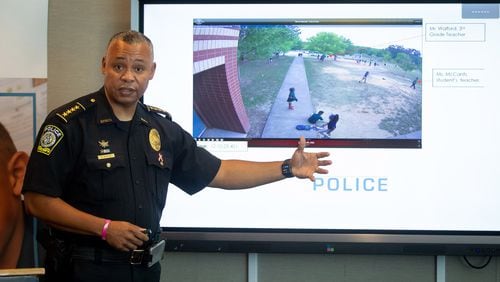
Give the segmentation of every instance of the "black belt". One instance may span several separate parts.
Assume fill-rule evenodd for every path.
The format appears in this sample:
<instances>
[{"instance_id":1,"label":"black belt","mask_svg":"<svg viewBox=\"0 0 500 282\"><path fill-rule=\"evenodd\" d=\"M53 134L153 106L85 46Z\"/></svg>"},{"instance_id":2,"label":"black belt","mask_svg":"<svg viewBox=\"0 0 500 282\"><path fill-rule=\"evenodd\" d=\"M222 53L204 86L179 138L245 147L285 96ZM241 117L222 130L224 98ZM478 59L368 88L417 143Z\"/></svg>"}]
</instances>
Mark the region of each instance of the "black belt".
<instances>
[{"instance_id":1,"label":"black belt","mask_svg":"<svg viewBox=\"0 0 500 282\"><path fill-rule=\"evenodd\" d=\"M150 239L145 246L130 252L120 251L109 246L107 242L101 240L97 240L93 237L82 235L77 235L51 228L50 229L50 233L56 238L60 238L59 240L71 249L71 258L77 260L93 261L97 263L105 262L118 263L126 263L134 265L145 265L152 261L152 257L148 250L150 245L151 246L160 241L160 233L152 234L148 234Z\"/></svg>"},{"instance_id":2,"label":"black belt","mask_svg":"<svg viewBox=\"0 0 500 282\"><path fill-rule=\"evenodd\" d=\"M151 256L148 251L142 249L138 249L130 252L126 252L108 248L95 247L83 246L74 245L72 251L71 258L75 260L79 260L92 261L98 263L104 262L107 263L125 263L135 265L141 265L146 264L151 261Z\"/></svg>"}]
</instances>

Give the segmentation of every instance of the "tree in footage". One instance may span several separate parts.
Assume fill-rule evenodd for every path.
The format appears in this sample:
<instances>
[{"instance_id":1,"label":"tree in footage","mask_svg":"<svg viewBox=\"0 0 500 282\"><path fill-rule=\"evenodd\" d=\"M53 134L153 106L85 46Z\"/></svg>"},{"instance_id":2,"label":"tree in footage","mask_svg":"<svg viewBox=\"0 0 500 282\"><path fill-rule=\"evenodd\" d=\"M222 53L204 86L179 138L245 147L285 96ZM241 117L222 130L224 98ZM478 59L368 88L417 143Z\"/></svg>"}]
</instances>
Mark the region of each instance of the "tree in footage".
<instances>
[{"instance_id":1,"label":"tree in footage","mask_svg":"<svg viewBox=\"0 0 500 282\"><path fill-rule=\"evenodd\" d=\"M413 64L409 55L404 53L398 53L394 59L395 63L404 70L409 71L416 69L416 66Z\"/></svg>"},{"instance_id":2,"label":"tree in footage","mask_svg":"<svg viewBox=\"0 0 500 282\"><path fill-rule=\"evenodd\" d=\"M404 48L403 46L395 45L391 45L385 49L389 54L390 60L394 62L399 65L403 69L409 71L416 69L421 69L422 60L420 51L414 49L408 48Z\"/></svg>"},{"instance_id":3,"label":"tree in footage","mask_svg":"<svg viewBox=\"0 0 500 282\"><path fill-rule=\"evenodd\" d=\"M265 59L271 57L277 53L286 52L299 47L300 45L300 40L299 36L300 32L298 28L294 26L289 26L285 25L281 26L271 26L273 27L258 25L250 25L246 26L241 26L238 47L238 57L246 60Z\"/></svg>"},{"instance_id":4,"label":"tree in footage","mask_svg":"<svg viewBox=\"0 0 500 282\"><path fill-rule=\"evenodd\" d=\"M348 49L352 47L352 44L350 40L331 32L321 32L308 39L305 45L305 49L323 54L345 54Z\"/></svg>"}]
</instances>

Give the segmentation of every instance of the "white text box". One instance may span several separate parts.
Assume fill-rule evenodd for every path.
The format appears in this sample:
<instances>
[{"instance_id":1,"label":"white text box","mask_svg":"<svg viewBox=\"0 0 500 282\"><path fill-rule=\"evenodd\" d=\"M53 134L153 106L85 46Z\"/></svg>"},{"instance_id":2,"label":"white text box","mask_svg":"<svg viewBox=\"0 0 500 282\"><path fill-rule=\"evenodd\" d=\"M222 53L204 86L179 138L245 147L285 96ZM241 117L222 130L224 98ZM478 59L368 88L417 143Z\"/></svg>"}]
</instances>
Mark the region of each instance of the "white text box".
<instances>
[{"instance_id":1,"label":"white text box","mask_svg":"<svg viewBox=\"0 0 500 282\"><path fill-rule=\"evenodd\" d=\"M485 73L483 69L433 69L433 87L484 87L485 83Z\"/></svg>"},{"instance_id":2,"label":"white text box","mask_svg":"<svg viewBox=\"0 0 500 282\"><path fill-rule=\"evenodd\" d=\"M459 41L466 42L480 42L486 40L485 36L486 32L484 23L426 23L425 28L426 33L425 35L426 41L433 42L455 42Z\"/></svg>"}]
</instances>

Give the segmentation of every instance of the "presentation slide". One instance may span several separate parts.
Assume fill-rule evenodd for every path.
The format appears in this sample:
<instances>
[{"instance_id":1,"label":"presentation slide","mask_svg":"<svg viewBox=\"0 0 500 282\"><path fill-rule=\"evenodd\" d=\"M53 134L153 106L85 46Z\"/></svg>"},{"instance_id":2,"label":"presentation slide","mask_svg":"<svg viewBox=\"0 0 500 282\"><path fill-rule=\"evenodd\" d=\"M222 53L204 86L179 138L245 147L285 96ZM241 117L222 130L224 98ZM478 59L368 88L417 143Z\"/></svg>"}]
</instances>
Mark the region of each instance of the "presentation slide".
<instances>
[{"instance_id":1,"label":"presentation slide","mask_svg":"<svg viewBox=\"0 0 500 282\"><path fill-rule=\"evenodd\" d=\"M164 109L205 148L222 159L241 159L257 161L272 161L290 158L300 136L308 138L310 152L329 151L333 162L327 175L318 175L314 181L293 178L252 189L231 191L207 188L191 196L170 185L161 227L216 228L247 228L317 230L470 231L500 231L498 200L500 196L500 110L499 66L500 62L500 23L497 4L210 4L172 4L144 4L143 31L154 43L157 68L143 102ZM308 119L319 112L321 120Z\"/></svg>"}]
</instances>

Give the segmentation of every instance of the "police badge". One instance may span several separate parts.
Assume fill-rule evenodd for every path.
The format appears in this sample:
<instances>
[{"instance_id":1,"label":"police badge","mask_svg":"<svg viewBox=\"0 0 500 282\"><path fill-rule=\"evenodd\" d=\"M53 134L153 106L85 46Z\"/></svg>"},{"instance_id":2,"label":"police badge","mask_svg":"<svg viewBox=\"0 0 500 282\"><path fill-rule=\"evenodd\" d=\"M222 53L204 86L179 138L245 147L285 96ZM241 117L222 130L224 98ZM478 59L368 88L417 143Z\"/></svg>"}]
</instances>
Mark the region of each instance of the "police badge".
<instances>
[{"instance_id":1,"label":"police badge","mask_svg":"<svg viewBox=\"0 0 500 282\"><path fill-rule=\"evenodd\" d=\"M161 147L161 143L160 136L159 132L155 129L154 128L150 130L149 135L149 141L151 146L153 150L157 152L160 151Z\"/></svg>"}]
</instances>

